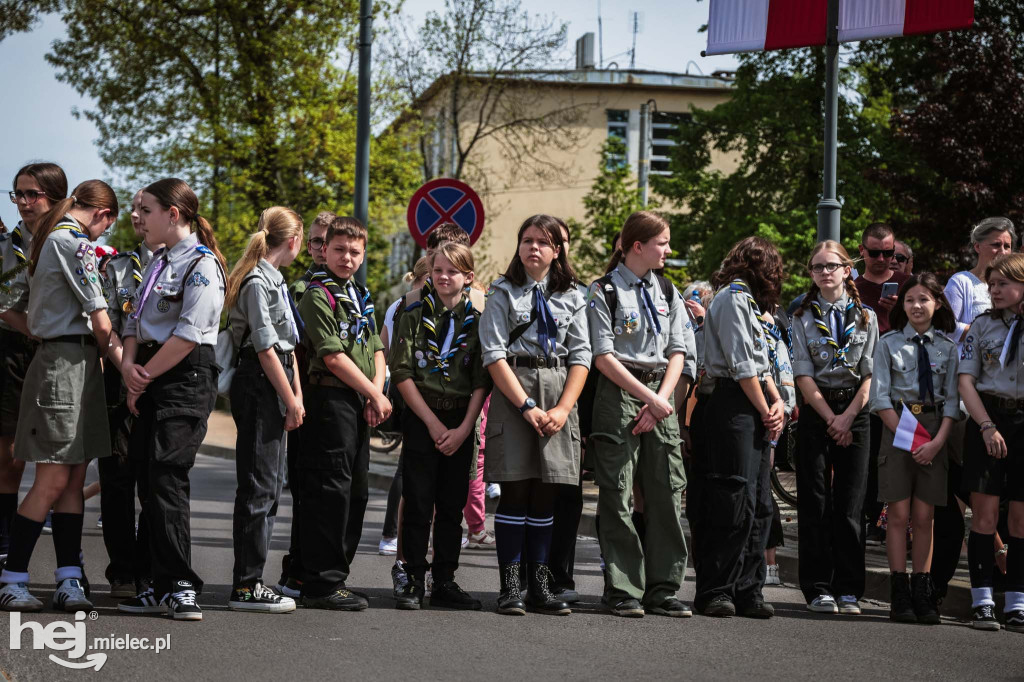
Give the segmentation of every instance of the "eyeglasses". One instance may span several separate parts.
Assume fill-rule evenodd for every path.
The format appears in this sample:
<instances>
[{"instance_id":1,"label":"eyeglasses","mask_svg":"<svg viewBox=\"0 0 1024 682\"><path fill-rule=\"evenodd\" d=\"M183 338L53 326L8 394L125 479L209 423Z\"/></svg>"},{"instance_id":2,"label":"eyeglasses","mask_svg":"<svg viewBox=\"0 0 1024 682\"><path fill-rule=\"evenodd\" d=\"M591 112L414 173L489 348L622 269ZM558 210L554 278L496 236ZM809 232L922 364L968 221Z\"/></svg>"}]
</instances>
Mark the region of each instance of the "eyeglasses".
<instances>
[{"instance_id":1,"label":"eyeglasses","mask_svg":"<svg viewBox=\"0 0 1024 682\"><path fill-rule=\"evenodd\" d=\"M892 259L895 253L895 249L870 249L864 248L870 258L879 258L881 255L888 259Z\"/></svg>"},{"instance_id":2,"label":"eyeglasses","mask_svg":"<svg viewBox=\"0 0 1024 682\"><path fill-rule=\"evenodd\" d=\"M895 261L900 264L905 264L909 259L907 255L901 254L897 254L893 256Z\"/></svg>"},{"instance_id":3,"label":"eyeglasses","mask_svg":"<svg viewBox=\"0 0 1024 682\"><path fill-rule=\"evenodd\" d=\"M314 250L320 250L324 247L325 241L323 238L312 238L308 240L308 245Z\"/></svg>"},{"instance_id":4,"label":"eyeglasses","mask_svg":"<svg viewBox=\"0 0 1024 682\"><path fill-rule=\"evenodd\" d=\"M810 270L815 274L821 274L823 271L831 274L843 266L841 263L831 262L824 264L818 263L810 266Z\"/></svg>"},{"instance_id":5,"label":"eyeglasses","mask_svg":"<svg viewBox=\"0 0 1024 682\"><path fill-rule=\"evenodd\" d=\"M13 190L9 192L10 201L16 204L20 201L24 201L26 205L34 204L40 197L46 197L45 192L34 190Z\"/></svg>"}]
</instances>

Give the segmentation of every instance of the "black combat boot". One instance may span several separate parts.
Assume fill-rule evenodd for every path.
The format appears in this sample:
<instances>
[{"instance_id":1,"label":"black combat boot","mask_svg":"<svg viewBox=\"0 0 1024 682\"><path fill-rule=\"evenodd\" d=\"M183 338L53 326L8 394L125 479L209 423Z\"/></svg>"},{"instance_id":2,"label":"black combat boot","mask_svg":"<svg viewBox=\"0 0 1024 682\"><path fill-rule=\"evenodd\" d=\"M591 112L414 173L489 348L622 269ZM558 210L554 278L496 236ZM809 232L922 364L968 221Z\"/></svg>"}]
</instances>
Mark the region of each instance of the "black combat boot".
<instances>
[{"instance_id":1,"label":"black combat boot","mask_svg":"<svg viewBox=\"0 0 1024 682\"><path fill-rule=\"evenodd\" d=\"M520 571L521 565L518 561L514 563L499 565L500 587L500 592L497 602L497 613L507 615L526 615L526 607L523 601L521 592Z\"/></svg>"},{"instance_id":2,"label":"black combat boot","mask_svg":"<svg viewBox=\"0 0 1024 682\"><path fill-rule=\"evenodd\" d=\"M538 612L550 615L567 615L571 613L570 605L553 595L550 588L551 578L550 570L546 564L529 562L529 587L527 599L528 605Z\"/></svg>"},{"instance_id":3,"label":"black combat boot","mask_svg":"<svg viewBox=\"0 0 1024 682\"><path fill-rule=\"evenodd\" d=\"M912 606L918 623L932 625L940 624L941 620L934 595L934 589L930 573L914 573L911 580L912 588Z\"/></svg>"},{"instance_id":4,"label":"black combat boot","mask_svg":"<svg viewBox=\"0 0 1024 682\"><path fill-rule=\"evenodd\" d=\"M892 572L890 578L890 619L897 622L908 623L917 623L917 618L912 603L909 575L904 572Z\"/></svg>"}]
</instances>

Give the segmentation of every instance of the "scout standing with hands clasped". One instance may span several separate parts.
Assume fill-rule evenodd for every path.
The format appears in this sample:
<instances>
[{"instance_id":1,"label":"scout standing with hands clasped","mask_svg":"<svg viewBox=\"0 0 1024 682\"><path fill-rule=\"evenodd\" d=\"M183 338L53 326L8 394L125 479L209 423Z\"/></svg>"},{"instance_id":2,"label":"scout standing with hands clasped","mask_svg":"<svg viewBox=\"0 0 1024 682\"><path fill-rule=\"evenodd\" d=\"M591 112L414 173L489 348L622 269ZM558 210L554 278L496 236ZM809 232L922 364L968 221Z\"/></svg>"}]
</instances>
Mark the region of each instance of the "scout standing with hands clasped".
<instances>
[{"instance_id":1,"label":"scout standing with hands clasped","mask_svg":"<svg viewBox=\"0 0 1024 682\"><path fill-rule=\"evenodd\" d=\"M998 631L1000 626L994 615L993 580L995 561L993 546L1001 498L1009 500L1009 536L1006 553L1005 598L1006 630L1024 633L1024 254L1011 254L996 259L985 272L993 309L977 317L965 336L959 367L959 392L971 418L967 426L964 453L964 481L971 494L973 517L968 543L968 551L973 603L973 628Z\"/></svg>"},{"instance_id":2,"label":"scout standing with hands clasped","mask_svg":"<svg viewBox=\"0 0 1024 682\"><path fill-rule=\"evenodd\" d=\"M957 383L959 355L955 343L948 337L956 330L956 321L935 274L923 273L911 277L904 285L889 316L891 331L881 336L875 350L869 407L884 423L879 456L879 500L888 503L886 544L890 571L891 608L890 618L898 622L941 623L931 579L932 535L935 506L946 505L948 460L947 442L960 415ZM921 445L907 449L906 437L899 425L914 425L903 414L909 410L915 421L926 429L932 439ZM906 574L906 531L909 520L914 532L912 555L913 577Z\"/></svg>"},{"instance_id":3,"label":"scout standing with hands clasped","mask_svg":"<svg viewBox=\"0 0 1024 682\"><path fill-rule=\"evenodd\" d=\"M59 201L37 224L28 271L37 294L30 297L27 318L29 332L42 341L26 373L15 446L16 459L37 464L35 478L14 519L7 565L0 576L0 608L10 611L39 611L43 605L27 591L29 561L49 510L53 509L52 524L57 568L54 576L58 586L52 598L52 608L71 612L93 608L82 587L81 544L83 517L83 485L89 460L111 455L100 358L106 353L111 328L97 272L93 242L114 222L119 209L114 191L102 181L89 180L76 187L70 198Z\"/></svg>"},{"instance_id":4,"label":"scout standing with hands clasped","mask_svg":"<svg viewBox=\"0 0 1024 682\"><path fill-rule=\"evenodd\" d=\"M518 249L504 275L492 284L481 328L484 363L498 390L492 393L486 428L485 480L501 483L501 496L494 520L500 576L499 614L525 615L521 589L528 582L528 604L539 613L569 615L570 605L552 594L549 561L556 497L560 485L579 486L580 434L576 403L585 382L591 361L584 300L567 258L558 221L549 215L535 215L524 222L518 232ZM528 579L521 582L522 551L525 547Z\"/></svg>"},{"instance_id":5,"label":"scout standing with hands clasped","mask_svg":"<svg viewBox=\"0 0 1024 682\"><path fill-rule=\"evenodd\" d=\"M240 348L236 371L230 389L231 411L237 429L236 452L237 489L233 517L233 591L228 603L230 609L278 613L295 610L294 599L280 596L264 585L263 572L268 554L285 473L286 432L300 427L304 416L301 387L295 369L294 349L299 341L299 320L279 267L291 265L302 246L303 226L301 218L291 209L275 206L262 211L257 230L229 277L225 299L234 346Z\"/></svg>"},{"instance_id":6,"label":"scout standing with hands clasped","mask_svg":"<svg viewBox=\"0 0 1024 682\"><path fill-rule=\"evenodd\" d=\"M147 237L166 246L154 254L136 294L123 334L122 372L128 392L128 407L136 416L129 448L140 465L137 483L149 533L153 582L151 587L118 605L120 611L132 613L167 613L177 620L203 620L195 596L202 591L202 581L191 566L189 474L207 429L207 422L217 397L217 369L214 352L224 299L225 277L223 262L210 224L199 213L198 197L184 181L170 177L148 185L142 192L140 224Z\"/></svg>"},{"instance_id":7,"label":"scout standing with hands clasped","mask_svg":"<svg viewBox=\"0 0 1024 682\"><path fill-rule=\"evenodd\" d=\"M328 228L325 247L326 266L314 274L298 306L305 327L307 348L310 357L308 389L305 402L308 409L303 428L303 450L298 461L299 479L291 484L300 488L300 550L302 565L301 599L303 606L333 610L356 611L367 609L367 599L345 588L351 563L358 548L368 496L369 429L389 417L392 407L382 391L385 378L384 350L376 329L371 293L352 279L365 256L367 230L356 218L336 217Z\"/></svg>"},{"instance_id":8,"label":"scout standing with hands clasped","mask_svg":"<svg viewBox=\"0 0 1024 682\"><path fill-rule=\"evenodd\" d=\"M482 603L468 594L454 580L460 553L463 512L469 488L469 475L474 448L473 430L490 383L482 367L479 334L479 313L473 308L465 288L472 282L474 262L469 247L450 242L438 246L431 259L432 291L408 307L400 319L393 342L396 346L392 377L407 407L402 420L404 448L402 455L404 511L402 527L404 556L409 581L402 589L396 604L399 609L419 609L423 601L425 572L430 568L434 581L430 602L432 606L478 610ZM428 566L427 553L432 517L434 521L434 562Z\"/></svg>"},{"instance_id":9,"label":"scout standing with hands clasped","mask_svg":"<svg viewBox=\"0 0 1024 682\"><path fill-rule=\"evenodd\" d=\"M596 389L593 426L587 447L593 446L595 477L599 486L600 542L607 567L604 601L615 616L642 617L645 612L676 617L690 617L691 610L675 596L683 579L688 552L680 522L681 493L686 482L681 453L678 419L674 416L673 395L684 366L686 345L684 304L673 286L667 298L655 270L662 267L671 251L669 223L652 212L635 212L624 223L619 249L613 255L606 276L592 285L587 306L590 338L596 368L601 372ZM629 503L635 478L645 499L646 534L644 549L631 519Z\"/></svg>"}]
</instances>

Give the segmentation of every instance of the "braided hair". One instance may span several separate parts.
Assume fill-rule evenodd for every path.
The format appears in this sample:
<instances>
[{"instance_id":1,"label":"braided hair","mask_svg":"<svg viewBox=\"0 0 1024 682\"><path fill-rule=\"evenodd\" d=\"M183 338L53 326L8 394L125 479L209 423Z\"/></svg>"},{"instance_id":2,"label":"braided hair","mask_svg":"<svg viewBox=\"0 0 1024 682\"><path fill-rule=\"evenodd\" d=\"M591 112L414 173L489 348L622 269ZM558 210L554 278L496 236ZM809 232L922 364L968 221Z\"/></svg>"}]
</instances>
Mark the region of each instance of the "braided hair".
<instances>
[{"instance_id":1,"label":"braided hair","mask_svg":"<svg viewBox=\"0 0 1024 682\"><path fill-rule=\"evenodd\" d=\"M817 244L812 250L807 263L807 267L809 272L814 258L823 251L831 252L837 256L844 267L852 268L854 264L847 251L839 242L832 240L826 240ZM864 328L869 325L869 317L862 302L851 272L844 280L844 290L860 313L859 327ZM802 316L804 312L810 309L820 292L819 288L812 278L812 282L807 293L801 303L795 314L797 316Z\"/></svg>"}]
</instances>

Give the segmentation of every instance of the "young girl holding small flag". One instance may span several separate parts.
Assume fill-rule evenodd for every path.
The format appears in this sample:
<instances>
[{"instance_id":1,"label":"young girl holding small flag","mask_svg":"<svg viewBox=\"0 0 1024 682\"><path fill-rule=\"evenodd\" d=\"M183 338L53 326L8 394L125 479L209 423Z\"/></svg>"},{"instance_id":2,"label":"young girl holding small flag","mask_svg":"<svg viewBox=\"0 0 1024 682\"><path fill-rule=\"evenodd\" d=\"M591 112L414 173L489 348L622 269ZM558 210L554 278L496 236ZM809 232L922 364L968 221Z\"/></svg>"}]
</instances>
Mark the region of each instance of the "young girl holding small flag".
<instances>
[{"instance_id":1,"label":"young girl holding small flag","mask_svg":"<svg viewBox=\"0 0 1024 682\"><path fill-rule=\"evenodd\" d=\"M888 503L887 550L890 572L890 618L896 622L940 623L930 572L934 508L946 504L947 442L955 421L959 418L959 396L957 386L958 355L955 343L946 336L956 330L956 322L936 275L925 272L906 281L889 316L891 331L882 336L875 348L869 407L884 423L879 459L879 501ZM915 534L912 553L913 578L906 574L906 527L910 519Z\"/></svg>"},{"instance_id":2,"label":"young girl holding small flag","mask_svg":"<svg viewBox=\"0 0 1024 682\"><path fill-rule=\"evenodd\" d=\"M829 239L814 246L807 266L814 282L792 321L793 372L799 389L809 409L802 410L797 439L797 471L799 527L799 581L810 612L860 614L859 599L865 588L864 530L861 521L869 464L869 420L867 410L874 350L878 337L877 319L872 311L863 306L851 275L853 263L842 245Z\"/></svg>"},{"instance_id":3,"label":"young girl holding small flag","mask_svg":"<svg viewBox=\"0 0 1024 682\"><path fill-rule=\"evenodd\" d=\"M976 317L965 337L959 367L959 392L971 418L967 426L964 453L964 482L970 491L973 516L968 548L973 604L973 628L998 631L1000 626L994 615L993 576L996 558L993 547L1001 497L1009 500L1009 537L1006 551L1005 607L1007 631L1024 632L1024 319L1024 254L1011 254L997 259L985 270L993 309Z\"/></svg>"}]
</instances>

